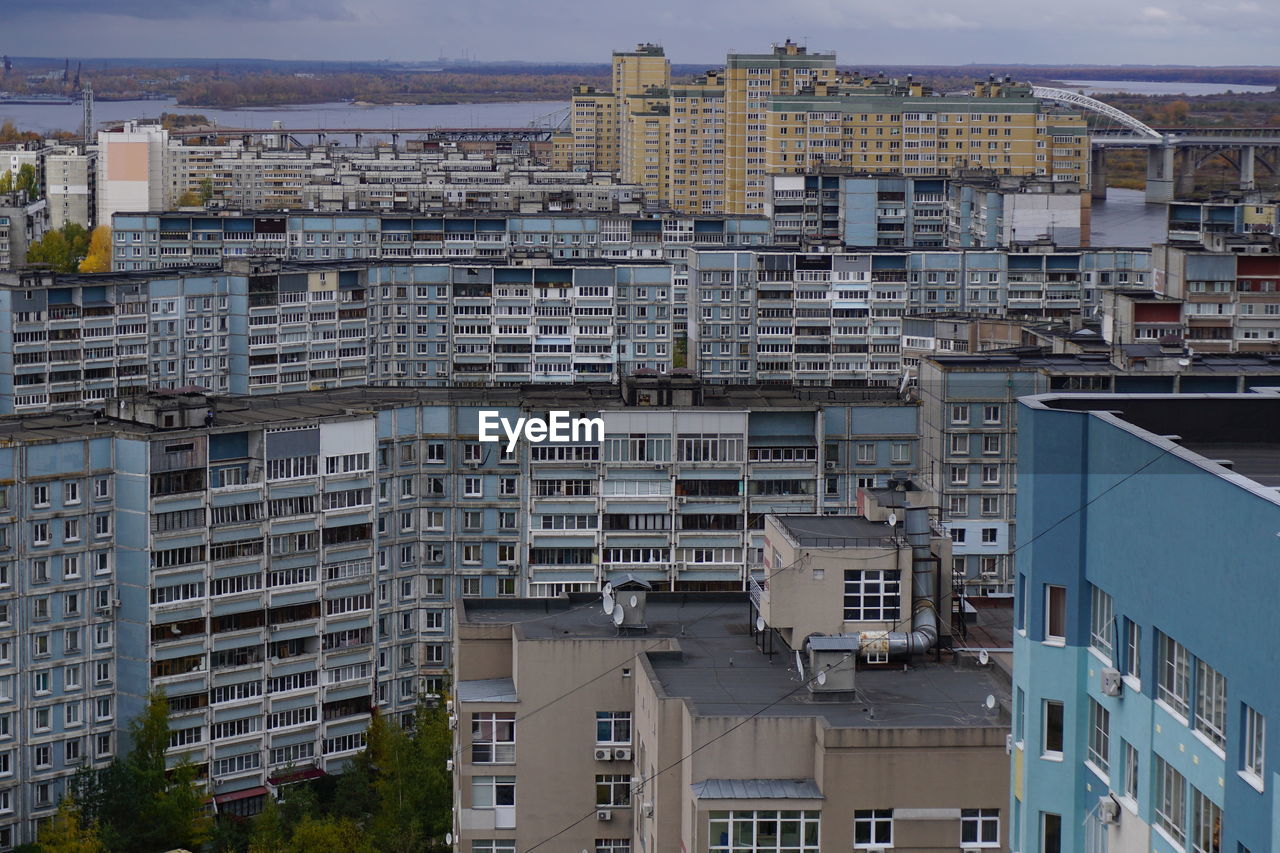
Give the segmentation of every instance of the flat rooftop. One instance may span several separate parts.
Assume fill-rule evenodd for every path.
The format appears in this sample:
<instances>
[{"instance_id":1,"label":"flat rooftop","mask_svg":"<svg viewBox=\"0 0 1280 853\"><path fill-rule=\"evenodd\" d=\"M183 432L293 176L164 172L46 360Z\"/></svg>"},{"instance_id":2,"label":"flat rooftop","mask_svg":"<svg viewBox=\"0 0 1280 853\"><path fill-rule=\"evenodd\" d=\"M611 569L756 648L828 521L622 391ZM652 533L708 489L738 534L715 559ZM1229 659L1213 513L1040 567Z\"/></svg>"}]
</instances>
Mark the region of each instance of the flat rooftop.
<instances>
[{"instance_id":1,"label":"flat rooftop","mask_svg":"<svg viewBox=\"0 0 1280 853\"><path fill-rule=\"evenodd\" d=\"M692 713L703 716L823 717L835 728L980 728L1009 726L1009 683L998 670L957 663L946 652L941 663L934 662L932 655L920 656L907 668L858 670L853 698L814 698L804 682L813 673L797 671L795 655L779 642L772 657L758 650L751 635L748 596L744 593L649 593L645 616L647 630L621 633L603 612L597 595L582 593L554 599L483 599L462 601L465 622L475 624L513 624L520 639L581 639L648 638L673 641L676 651L654 650L646 653L655 676L666 695L687 699ZM997 705L989 711L985 704L987 696L995 696Z\"/></svg>"},{"instance_id":2,"label":"flat rooftop","mask_svg":"<svg viewBox=\"0 0 1280 853\"><path fill-rule=\"evenodd\" d=\"M1046 407L1060 410L1108 412L1160 439L1166 439L1209 462L1242 476L1267 489L1280 489L1280 435L1275 426L1280 420L1280 393L1245 393L1241 394L1045 395L1031 399Z\"/></svg>"},{"instance_id":3,"label":"flat rooftop","mask_svg":"<svg viewBox=\"0 0 1280 853\"><path fill-rule=\"evenodd\" d=\"M778 523L798 546L816 548L864 547L893 547L895 540L892 530L884 522L873 522L858 516L781 515L776 517Z\"/></svg>"},{"instance_id":4,"label":"flat rooftop","mask_svg":"<svg viewBox=\"0 0 1280 853\"><path fill-rule=\"evenodd\" d=\"M819 402L867 402L882 405L910 405L889 388L859 388L807 389L781 385L727 385L701 384L696 378L676 379L674 387L700 389L701 400L693 405L629 406L623 396L623 386L605 382L556 385L425 387L388 387L368 386L262 395L184 394L156 392L140 397L139 401L191 398L184 405L204 405L196 398L204 397L217 414L212 429L218 431L234 427L250 427L295 420L339 418L405 406L472 406L522 408L531 411L559 408L586 411L621 409L633 411L702 409L815 411ZM0 416L0 439L15 442L43 442L108 434L138 436L154 433L179 434L196 428L161 429L133 421L106 417L100 409L84 409ZM659 387L641 382L640 389Z\"/></svg>"}]
</instances>

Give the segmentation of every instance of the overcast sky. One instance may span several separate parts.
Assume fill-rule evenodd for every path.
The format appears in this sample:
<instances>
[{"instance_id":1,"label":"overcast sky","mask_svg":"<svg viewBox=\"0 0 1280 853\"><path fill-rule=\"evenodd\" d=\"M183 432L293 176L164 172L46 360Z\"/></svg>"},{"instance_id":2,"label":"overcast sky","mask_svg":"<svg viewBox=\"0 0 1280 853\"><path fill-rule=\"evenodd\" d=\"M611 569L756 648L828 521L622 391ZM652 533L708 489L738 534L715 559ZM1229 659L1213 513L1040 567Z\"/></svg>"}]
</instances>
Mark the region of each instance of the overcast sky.
<instances>
[{"instance_id":1,"label":"overcast sky","mask_svg":"<svg viewBox=\"0 0 1280 853\"><path fill-rule=\"evenodd\" d=\"M644 40L663 44L673 63L721 63L726 51L766 51L770 43L792 36L815 49L835 49L841 64L962 64L970 62L1239 65L1280 65L1280 0L795 0L354 0L0 0L0 53L82 57L233 57L352 60L427 60L466 53L477 60L607 61L609 52Z\"/></svg>"}]
</instances>

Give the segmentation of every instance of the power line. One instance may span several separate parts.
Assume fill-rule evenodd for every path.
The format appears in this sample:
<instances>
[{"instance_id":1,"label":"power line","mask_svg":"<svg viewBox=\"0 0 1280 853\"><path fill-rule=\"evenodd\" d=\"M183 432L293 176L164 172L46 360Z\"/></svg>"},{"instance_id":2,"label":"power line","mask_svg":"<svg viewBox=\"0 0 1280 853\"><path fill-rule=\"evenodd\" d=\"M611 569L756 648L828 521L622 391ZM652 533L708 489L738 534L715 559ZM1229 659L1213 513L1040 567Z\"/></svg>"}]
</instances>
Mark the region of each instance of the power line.
<instances>
[{"instance_id":1,"label":"power line","mask_svg":"<svg viewBox=\"0 0 1280 853\"><path fill-rule=\"evenodd\" d=\"M755 711L721 733L705 742L640 782L641 787L669 770L673 769L698 752L756 718L792 696L835 667L851 659L853 655L847 655L838 662L831 664L779 698ZM1139 467L1063 516L1030 539L1015 548L1009 556L1033 543L1129 480L1140 474L1171 451L1164 447L1158 454ZM524 853L531 853L539 848L572 829L595 814L594 809L531 847L525 849ZM535 710L534 714L617 668L613 668ZM765 581L792 568L807 559L807 554L767 576ZM718 609L699 618L695 622L714 614Z\"/></svg>"}]
</instances>

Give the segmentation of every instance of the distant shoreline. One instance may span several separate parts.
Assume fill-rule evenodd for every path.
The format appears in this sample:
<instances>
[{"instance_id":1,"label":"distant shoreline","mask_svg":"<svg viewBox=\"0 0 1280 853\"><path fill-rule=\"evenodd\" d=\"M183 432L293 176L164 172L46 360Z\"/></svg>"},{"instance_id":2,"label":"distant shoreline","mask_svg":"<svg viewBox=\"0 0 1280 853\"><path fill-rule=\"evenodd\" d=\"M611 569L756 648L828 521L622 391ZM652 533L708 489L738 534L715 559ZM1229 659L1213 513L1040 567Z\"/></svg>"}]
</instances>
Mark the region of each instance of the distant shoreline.
<instances>
[{"instance_id":1,"label":"distant shoreline","mask_svg":"<svg viewBox=\"0 0 1280 853\"><path fill-rule=\"evenodd\" d=\"M486 95L462 96L456 95L423 95L406 100L402 92L394 99L389 98L385 100L358 98L340 102L358 107L465 105L474 104L555 102L545 93L497 93ZM323 100L282 100L270 102L189 103L175 102L174 108L231 110L246 109L266 109L282 107L300 107L313 106L334 102Z\"/></svg>"}]
</instances>

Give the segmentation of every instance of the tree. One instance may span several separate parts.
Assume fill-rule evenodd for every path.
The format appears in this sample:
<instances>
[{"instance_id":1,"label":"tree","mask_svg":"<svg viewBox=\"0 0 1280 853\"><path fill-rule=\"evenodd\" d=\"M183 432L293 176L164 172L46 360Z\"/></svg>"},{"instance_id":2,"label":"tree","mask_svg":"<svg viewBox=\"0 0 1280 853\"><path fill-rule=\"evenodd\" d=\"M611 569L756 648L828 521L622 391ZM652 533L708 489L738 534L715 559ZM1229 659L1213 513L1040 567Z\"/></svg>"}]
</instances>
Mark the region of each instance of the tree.
<instances>
[{"instance_id":1,"label":"tree","mask_svg":"<svg viewBox=\"0 0 1280 853\"><path fill-rule=\"evenodd\" d=\"M283 812L273 796L265 796L263 811L253 818L248 849L248 853L286 853L290 836Z\"/></svg>"},{"instance_id":2,"label":"tree","mask_svg":"<svg viewBox=\"0 0 1280 853\"><path fill-rule=\"evenodd\" d=\"M0 193L7 193L13 191L13 175L11 171L6 169L2 172L0 172Z\"/></svg>"},{"instance_id":3,"label":"tree","mask_svg":"<svg viewBox=\"0 0 1280 853\"><path fill-rule=\"evenodd\" d=\"M15 185L15 189L27 192L29 198L33 200L39 199L41 196L38 178L35 168L31 163L24 163L19 168L17 179Z\"/></svg>"},{"instance_id":4,"label":"tree","mask_svg":"<svg viewBox=\"0 0 1280 853\"><path fill-rule=\"evenodd\" d=\"M200 194L189 190L182 193L177 200L178 207L193 207L200 206L204 203Z\"/></svg>"},{"instance_id":5,"label":"tree","mask_svg":"<svg viewBox=\"0 0 1280 853\"><path fill-rule=\"evenodd\" d=\"M296 827L284 853L380 853L381 849L372 842L357 823L350 819L331 816L317 817L306 816Z\"/></svg>"},{"instance_id":6,"label":"tree","mask_svg":"<svg viewBox=\"0 0 1280 853\"><path fill-rule=\"evenodd\" d=\"M161 691L150 696L142 714L129 725L131 749L100 772L87 771L77 776L73 788L88 817L98 823L107 849L119 853L152 853L179 848L199 850L211 834L212 822L204 810L208 796L196 780L196 768L184 759L174 768L167 768L166 753L169 742L168 705Z\"/></svg>"},{"instance_id":7,"label":"tree","mask_svg":"<svg viewBox=\"0 0 1280 853\"><path fill-rule=\"evenodd\" d=\"M206 204L212 199L214 192L213 184L211 178L205 178L200 182L199 197L201 204Z\"/></svg>"},{"instance_id":8,"label":"tree","mask_svg":"<svg viewBox=\"0 0 1280 853\"><path fill-rule=\"evenodd\" d=\"M57 272L72 273L78 271L80 263L89 252L89 234L84 227L74 223L69 223L60 229L47 232L40 240L35 241L28 246L26 263L47 265Z\"/></svg>"},{"instance_id":9,"label":"tree","mask_svg":"<svg viewBox=\"0 0 1280 853\"><path fill-rule=\"evenodd\" d=\"M72 796L66 796L62 801L55 816L39 830L39 847L42 853L105 853L106 849L99 836L97 826L84 820L81 810Z\"/></svg>"},{"instance_id":10,"label":"tree","mask_svg":"<svg viewBox=\"0 0 1280 853\"><path fill-rule=\"evenodd\" d=\"M82 273L94 273L109 272L111 268L112 252L112 231L107 225L99 225L92 231L89 246L85 258L79 263L78 270Z\"/></svg>"}]
</instances>

